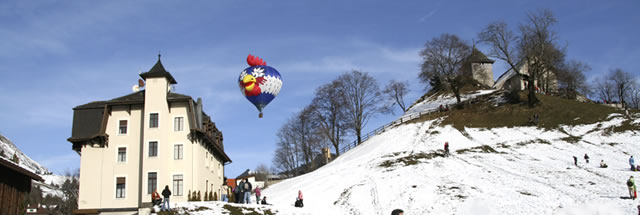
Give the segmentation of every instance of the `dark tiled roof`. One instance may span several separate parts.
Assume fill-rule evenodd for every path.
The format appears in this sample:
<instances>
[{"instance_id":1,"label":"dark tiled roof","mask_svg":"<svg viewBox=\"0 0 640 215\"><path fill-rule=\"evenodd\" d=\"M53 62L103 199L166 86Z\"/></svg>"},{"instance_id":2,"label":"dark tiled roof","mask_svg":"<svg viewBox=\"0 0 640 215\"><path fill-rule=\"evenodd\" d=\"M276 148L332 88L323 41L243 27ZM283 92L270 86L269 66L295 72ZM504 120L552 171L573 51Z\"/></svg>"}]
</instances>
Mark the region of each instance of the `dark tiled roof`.
<instances>
[{"instance_id":1,"label":"dark tiled roof","mask_svg":"<svg viewBox=\"0 0 640 215\"><path fill-rule=\"evenodd\" d=\"M248 169L246 170L235 178L238 179L242 179L247 178L255 175L253 173L252 175L250 169Z\"/></svg>"},{"instance_id":2,"label":"dark tiled roof","mask_svg":"<svg viewBox=\"0 0 640 215\"><path fill-rule=\"evenodd\" d=\"M146 80L147 78L152 77L166 77L169 81L169 83L173 84L177 84L176 80L173 77L170 73L166 71L161 62L159 58L157 62L153 67L152 67L150 71L140 74L140 78L141 77Z\"/></svg>"},{"instance_id":3,"label":"dark tiled roof","mask_svg":"<svg viewBox=\"0 0 640 215\"><path fill-rule=\"evenodd\" d=\"M74 108L74 109L87 109L102 108L106 105L127 104L135 104L144 103L145 89L140 91L136 92L109 100L105 101L96 101L81 105ZM185 95L177 93L169 92L167 96L167 100L169 101L192 100L192 97Z\"/></svg>"},{"instance_id":4,"label":"dark tiled roof","mask_svg":"<svg viewBox=\"0 0 640 215\"><path fill-rule=\"evenodd\" d=\"M7 160L4 158L0 158L0 167L3 167L14 172L21 174L35 180L39 181L44 182L44 179L40 176L16 164L11 161ZM3 175L2 177L8 177L4 175ZM4 169L2 172L5 173Z\"/></svg>"},{"instance_id":5,"label":"dark tiled roof","mask_svg":"<svg viewBox=\"0 0 640 215\"><path fill-rule=\"evenodd\" d=\"M470 56L469 57L469 62L473 62L490 63L494 63L495 61L490 59L484 54L480 51L478 49L474 48Z\"/></svg>"}]
</instances>

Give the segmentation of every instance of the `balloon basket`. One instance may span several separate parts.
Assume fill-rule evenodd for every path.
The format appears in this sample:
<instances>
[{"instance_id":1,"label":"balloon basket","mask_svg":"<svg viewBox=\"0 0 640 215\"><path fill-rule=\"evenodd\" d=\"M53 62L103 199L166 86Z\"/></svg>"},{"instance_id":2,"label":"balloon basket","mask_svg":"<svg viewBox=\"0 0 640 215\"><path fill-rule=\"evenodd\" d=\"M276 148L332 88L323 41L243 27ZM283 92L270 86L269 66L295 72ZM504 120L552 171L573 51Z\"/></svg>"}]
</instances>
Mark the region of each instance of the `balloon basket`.
<instances>
[{"instance_id":1,"label":"balloon basket","mask_svg":"<svg viewBox=\"0 0 640 215\"><path fill-rule=\"evenodd\" d=\"M263 113L259 113L259 118L262 118L263 117Z\"/></svg>"}]
</instances>

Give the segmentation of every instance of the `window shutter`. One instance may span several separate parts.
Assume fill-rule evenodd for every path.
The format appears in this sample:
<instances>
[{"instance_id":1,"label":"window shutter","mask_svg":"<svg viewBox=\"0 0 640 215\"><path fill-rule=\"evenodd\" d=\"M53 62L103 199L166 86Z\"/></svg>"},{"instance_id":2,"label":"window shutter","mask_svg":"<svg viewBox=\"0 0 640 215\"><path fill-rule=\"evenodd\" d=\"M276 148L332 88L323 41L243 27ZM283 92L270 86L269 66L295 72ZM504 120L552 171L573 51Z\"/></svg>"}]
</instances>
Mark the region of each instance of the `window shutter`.
<instances>
[{"instance_id":1,"label":"window shutter","mask_svg":"<svg viewBox=\"0 0 640 215\"><path fill-rule=\"evenodd\" d=\"M118 177L117 180L117 184L125 184L125 177Z\"/></svg>"}]
</instances>

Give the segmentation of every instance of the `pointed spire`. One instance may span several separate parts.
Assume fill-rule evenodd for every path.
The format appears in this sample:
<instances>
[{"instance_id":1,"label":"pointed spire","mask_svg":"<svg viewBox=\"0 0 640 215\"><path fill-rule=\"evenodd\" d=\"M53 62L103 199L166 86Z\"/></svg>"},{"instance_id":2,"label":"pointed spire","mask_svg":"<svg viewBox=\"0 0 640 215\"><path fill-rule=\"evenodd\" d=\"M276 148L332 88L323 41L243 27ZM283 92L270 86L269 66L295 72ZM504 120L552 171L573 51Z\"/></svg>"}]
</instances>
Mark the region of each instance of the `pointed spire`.
<instances>
[{"instance_id":1,"label":"pointed spire","mask_svg":"<svg viewBox=\"0 0 640 215\"><path fill-rule=\"evenodd\" d=\"M166 77L171 84L177 84L177 83L171 74L167 71L165 69L162 64L160 60L161 56L160 52L158 55L158 59L157 63L147 72L139 74L145 81L147 77Z\"/></svg>"}]
</instances>

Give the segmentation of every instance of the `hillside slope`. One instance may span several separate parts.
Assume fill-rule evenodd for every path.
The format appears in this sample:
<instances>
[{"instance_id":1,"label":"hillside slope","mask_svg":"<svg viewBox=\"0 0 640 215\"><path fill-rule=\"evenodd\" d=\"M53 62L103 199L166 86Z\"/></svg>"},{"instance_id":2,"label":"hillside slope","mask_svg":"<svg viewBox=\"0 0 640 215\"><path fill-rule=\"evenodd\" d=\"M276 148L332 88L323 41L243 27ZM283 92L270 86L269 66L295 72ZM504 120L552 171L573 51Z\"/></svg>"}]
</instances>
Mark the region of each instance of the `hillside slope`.
<instances>
[{"instance_id":1,"label":"hillside slope","mask_svg":"<svg viewBox=\"0 0 640 215\"><path fill-rule=\"evenodd\" d=\"M65 181L71 177L52 174L48 169L32 159L21 151L13 142L1 134L0 135L0 149L4 155L7 160L11 160L11 159L15 153L18 158L20 166L28 170L41 176L45 180L44 182L34 181L33 180L34 184L40 186L43 191L43 196L49 194L55 196L64 197L63 193L60 188Z\"/></svg>"},{"instance_id":2,"label":"hillside slope","mask_svg":"<svg viewBox=\"0 0 640 215\"><path fill-rule=\"evenodd\" d=\"M33 160L21 151L13 144L11 140L0 134L0 149L5 158L11 160L13 155L15 153L19 161L19 165L35 173L40 174L44 174L49 172L45 167Z\"/></svg>"},{"instance_id":3,"label":"hillside slope","mask_svg":"<svg viewBox=\"0 0 640 215\"><path fill-rule=\"evenodd\" d=\"M632 119L627 119L618 114L610 114L599 122L583 125L568 125L551 128L524 126L485 128L463 128L459 130L450 125L443 124L446 116L414 123L401 125L373 137L359 146L342 155L329 164L313 172L278 183L265 190L262 195L269 197L271 203L280 207L292 207L298 190L303 191L305 208L295 210L300 214L389 214L394 208L401 208L408 214L613 214L635 214L640 200L624 199L629 195L624 182L631 176L640 177L640 173L628 171L628 155L637 155L640 137L637 129L614 133L613 128L626 124L637 128L640 122L637 115ZM442 146L445 141L449 141L453 155L449 157L442 157ZM610 168L598 168L599 160L604 160ZM587 165L582 157L586 152L592 159ZM579 157L579 166L573 164L573 156ZM426 102L412 108L419 108L422 104L434 107L433 103Z\"/></svg>"}]
</instances>

